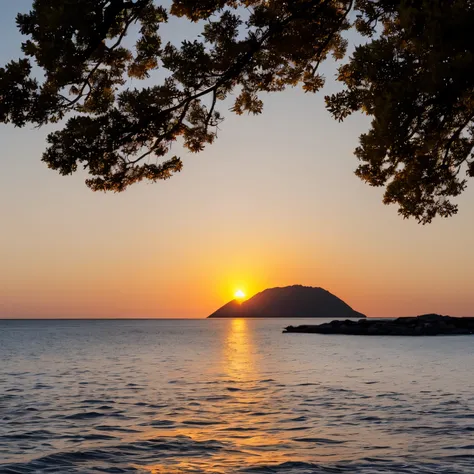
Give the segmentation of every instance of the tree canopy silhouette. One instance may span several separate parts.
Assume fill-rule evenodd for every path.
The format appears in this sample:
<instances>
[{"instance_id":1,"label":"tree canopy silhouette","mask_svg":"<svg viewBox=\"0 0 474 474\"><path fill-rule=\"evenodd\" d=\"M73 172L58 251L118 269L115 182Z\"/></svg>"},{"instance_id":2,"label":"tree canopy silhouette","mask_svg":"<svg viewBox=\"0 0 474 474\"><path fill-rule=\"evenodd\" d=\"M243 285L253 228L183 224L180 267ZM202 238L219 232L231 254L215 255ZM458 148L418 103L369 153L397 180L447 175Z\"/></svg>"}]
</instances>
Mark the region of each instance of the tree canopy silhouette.
<instances>
[{"instance_id":1,"label":"tree canopy silhouette","mask_svg":"<svg viewBox=\"0 0 474 474\"><path fill-rule=\"evenodd\" d=\"M262 93L283 91L286 87L300 85L308 93L318 92L325 82L317 69L329 55L342 62L337 79L344 85L342 92L326 97L328 111L339 121L359 110L373 118L369 131L361 136L355 154L361 162L355 173L369 185L385 187L384 202L398 204L400 214L428 224L437 215L447 217L457 212L457 206L449 200L464 191L469 176L474 176L474 42L470 40L474 26L474 0L173 0L167 9L157 0L34 0L30 13L17 15L19 31L28 38L22 45L23 57L0 68L0 120L20 127L60 122L63 128L48 135L48 146L41 159L63 175L74 173L80 165L90 173L86 183L92 190L121 191L137 181L166 179L182 169L181 159L170 155L170 147L178 138L189 151L198 152L215 140L217 128L223 118L218 110L219 103L233 94L232 112L259 114L263 110ZM201 33L194 41L185 40L179 45L165 42L159 31L170 15L184 18L201 26ZM343 34L352 27L366 38L346 59L347 42ZM129 86L127 79L147 79L155 69L161 69L160 82L138 88ZM127 47L125 37L132 27L137 41Z\"/></svg>"}]
</instances>

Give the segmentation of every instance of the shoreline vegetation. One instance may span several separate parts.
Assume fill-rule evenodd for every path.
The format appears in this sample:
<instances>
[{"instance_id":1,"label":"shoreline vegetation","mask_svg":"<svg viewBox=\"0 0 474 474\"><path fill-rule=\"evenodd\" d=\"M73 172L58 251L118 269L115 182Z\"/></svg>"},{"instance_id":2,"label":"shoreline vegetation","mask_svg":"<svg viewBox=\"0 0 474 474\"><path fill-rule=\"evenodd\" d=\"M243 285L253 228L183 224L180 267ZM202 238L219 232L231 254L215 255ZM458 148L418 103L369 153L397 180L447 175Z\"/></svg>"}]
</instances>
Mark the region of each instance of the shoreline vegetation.
<instances>
[{"instance_id":1,"label":"shoreline vegetation","mask_svg":"<svg viewBox=\"0 0 474 474\"><path fill-rule=\"evenodd\" d=\"M318 325L309 325L289 326L284 329L282 333L306 333L323 334L392 336L426 336L449 335L470 335L474 334L474 317L458 317L446 316L435 314L427 314L414 317L401 317L393 320L391 319L384 320L378 319L361 319L357 321L349 320L336 320Z\"/></svg>"}]
</instances>

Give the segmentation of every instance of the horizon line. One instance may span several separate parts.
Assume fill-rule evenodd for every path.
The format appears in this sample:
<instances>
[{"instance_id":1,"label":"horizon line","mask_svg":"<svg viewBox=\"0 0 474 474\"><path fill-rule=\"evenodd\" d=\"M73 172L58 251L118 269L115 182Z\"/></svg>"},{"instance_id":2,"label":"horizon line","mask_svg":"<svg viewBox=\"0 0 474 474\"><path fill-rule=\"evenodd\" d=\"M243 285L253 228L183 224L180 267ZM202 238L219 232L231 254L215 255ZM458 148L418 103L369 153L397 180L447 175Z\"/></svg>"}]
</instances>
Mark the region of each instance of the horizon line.
<instances>
[{"instance_id":1,"label":"horizon line","mask_svg":"<svg viewBox=\"0 0 474 474\"><path fill-rule=\"evenodd\" d=\"M0 317L0 321L117 321L119 320L128 321L169 320L205 320L209 319L213 320L250 319L254 320L256 319L267 320L271 319L276 320L282 320L286 319L291 320L305 319L309 320L332 319L384 319L394 319L404 317L417 317L421 315L402 315L400 316L366 316L366 318L355 318L319 317L219 317L209 318L209 316L201 317L187 317L189 318L181 317L174 318L172 317L60 317L56 318L52 317ZM452 316L450 317L471 318L474 316ZM440 315L443 316L451 316L449 315Z\"/></svg>"}]
</instances>

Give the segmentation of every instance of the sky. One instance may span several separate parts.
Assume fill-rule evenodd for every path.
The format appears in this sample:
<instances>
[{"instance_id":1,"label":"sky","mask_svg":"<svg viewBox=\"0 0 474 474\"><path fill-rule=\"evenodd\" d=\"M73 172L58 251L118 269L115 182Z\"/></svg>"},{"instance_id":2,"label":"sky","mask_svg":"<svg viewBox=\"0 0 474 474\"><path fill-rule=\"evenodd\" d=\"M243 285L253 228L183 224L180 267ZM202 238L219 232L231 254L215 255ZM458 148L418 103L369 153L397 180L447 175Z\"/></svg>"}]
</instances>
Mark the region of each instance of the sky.
<instances>
[{"instance_id":1,"label":"sky","mask_svg":"<svg viewBox=\"0 0 474 474\"><path fill-rule=\"evenodd\" d=\"M296 89L264 97L264 113L259 116L236 116L226 110L217 141L198 155L179 150L185 169L168 181L134 185L122 194L94 193L85 186L83 172L63 177L40 161L49 128L0 126L2 170L0 176L0 318L204 318L231 299L238 288L250 296L266 288L296 284L323 287L344 300L356 310L376 318L435 312L460 316L474 315L473 182L459 200L459 215L424 226L399 217L396 207L382 204L382 190L367 186L353 174L358 162L352 152L369 123L368 118L357 114L341 124L332 119L324 107L324 94L336 90L333 64L322 67L328 83L323 92L312 96ZM28 11L31 0L2 2L0 64L18 57L21 39L13 20L18 11ZM180 24L166 30L169 40L179 39L187 25Z\"/></svg>"}]
</instances>

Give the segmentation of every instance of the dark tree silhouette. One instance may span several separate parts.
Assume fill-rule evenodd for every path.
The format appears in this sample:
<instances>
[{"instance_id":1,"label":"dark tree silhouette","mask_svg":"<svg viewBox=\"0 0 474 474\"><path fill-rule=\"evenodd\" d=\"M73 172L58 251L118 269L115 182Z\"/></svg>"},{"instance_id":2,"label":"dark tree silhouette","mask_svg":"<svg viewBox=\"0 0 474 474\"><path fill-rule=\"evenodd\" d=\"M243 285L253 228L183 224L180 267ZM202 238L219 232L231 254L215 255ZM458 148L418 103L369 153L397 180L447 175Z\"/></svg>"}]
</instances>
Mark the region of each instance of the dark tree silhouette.
<instances>
[{"instance_id":1,"label":"dark tree silhouette","mask_svg":"<svg viewBox=\"0 0 474 474\"><path fill-rule=\"evenodd\" d=\"M233 113L262 113L261 93L283 91L286 87L301 85L306 92L317 92L325 83L317 68L330 55L342 61L348 45L342 34L353 27L368 38L340 68L338 78L345 86L342 92L326 98L329 111L339 120L358 110L374 118L369 132L362 135L355 155L362 161L355 174L373 186L385 186L385 203L397 203L401 214L427 224L437 215L450 216L458 211L448 198L459 195L466 187L465 175L474 176L473 143L474 95L474 43L469 39L474 26L474 0L174 0L168 10L154 0L34 0L31 12L17 15L18 28L28 38L22 45L24 57L0 69L0 120L20 127L30 123L39 126L64 120L63 128L48 135L48 147L41 158L51 168L68 175L82 165L91 176L85 183L94 190L121 191L137 181L166 179L183 167L180 158L170 155L170 145L180 137L185 148L197 153L214 140L222 117L217 109L219 103L234 92ZM171 15L182 17L203 27L198 39L175 45L162 41L159 28ZM158 67L166 74L159 84L138 89L126 87L127 78L145 79ZM124 39L131 26L138 26L138 38L132 48L124 47ZM32 73L35 63L45 75Z\"/></svg>"}]
</instances>

